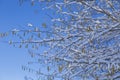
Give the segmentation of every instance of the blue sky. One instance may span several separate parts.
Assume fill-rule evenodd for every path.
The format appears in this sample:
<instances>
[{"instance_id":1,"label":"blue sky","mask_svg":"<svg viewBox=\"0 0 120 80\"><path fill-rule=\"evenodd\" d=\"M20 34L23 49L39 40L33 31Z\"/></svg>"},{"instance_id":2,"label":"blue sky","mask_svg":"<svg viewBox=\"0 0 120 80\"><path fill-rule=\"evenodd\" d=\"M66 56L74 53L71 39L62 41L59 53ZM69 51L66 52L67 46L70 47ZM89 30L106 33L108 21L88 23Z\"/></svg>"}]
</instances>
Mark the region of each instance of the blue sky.
<instances>
[{"instance_id":1,"label":"blue sky","mask_svg":"<svg viewBox=\"0 0 120 80\"><path fill-rule=\"evenodd\" d=\"M40 26L42 22L46 21L46 16L44 16L44 13L40 10L40 6L32 6L31 7L30 2L25 2L21 7L19 4L19 0L0 0L0 32L5 32L14 28L19 28L19 29L23 27L26 27L27 23L31 23L37 25L35 26ZM23 49L15 48L14 47L9 45L9 44L1 42L4 40L0 38L0 80L24 80L24 76L28 73L24 73L26 72L22 71L21 66L26 64L29 59L28 53L26 49L22 48Z\"/></svg>"}]
</instances>

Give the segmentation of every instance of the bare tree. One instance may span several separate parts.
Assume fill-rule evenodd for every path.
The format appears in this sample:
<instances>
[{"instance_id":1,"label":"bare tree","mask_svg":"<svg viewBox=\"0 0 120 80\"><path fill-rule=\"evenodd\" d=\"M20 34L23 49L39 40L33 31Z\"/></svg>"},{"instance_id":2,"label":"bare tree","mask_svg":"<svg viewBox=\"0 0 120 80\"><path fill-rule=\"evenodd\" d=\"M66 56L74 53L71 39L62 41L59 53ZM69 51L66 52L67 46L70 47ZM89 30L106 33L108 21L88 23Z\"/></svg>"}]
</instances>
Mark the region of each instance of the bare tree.
<instances>
[{"instance_id":1,"label":"bare tree","mask_svg":"<svg viewBox=\"0 0 120 80\"><path fill-rule=\"evenodd\" d=\"M47 22L42 24L43 27L35 27L31 24L28 24L32 28L21 30L15 30L17 29L12 30L12 34L17 36L20 38L19 41L10 41L9 43L15 44L19 43L19 47L23 46L25 44L26 48L32 45L32 48L35 48L39 50L39 53L34 50L29 50L29 55L30 53L31 57L35 58L35 61L32 61L28 63L33 65L36 64L40 65L38 69L32 69L28 67L23 67L23 69L33 72L43 78L47 80L57 80L57 78L61 80L119 80L120 78L120 5L119 0L93 0L89 1L85 0L52 0L45 1L43 0L39 0L40 5L41 4L47 4L47 6L43 8L49 10L50 10L56 13L54 15L50 14L48 15L51 19L52 23L53 24L49 26L48 27ZM23 32L23 37L22 35Z\"/></svg>"}]
</instances>

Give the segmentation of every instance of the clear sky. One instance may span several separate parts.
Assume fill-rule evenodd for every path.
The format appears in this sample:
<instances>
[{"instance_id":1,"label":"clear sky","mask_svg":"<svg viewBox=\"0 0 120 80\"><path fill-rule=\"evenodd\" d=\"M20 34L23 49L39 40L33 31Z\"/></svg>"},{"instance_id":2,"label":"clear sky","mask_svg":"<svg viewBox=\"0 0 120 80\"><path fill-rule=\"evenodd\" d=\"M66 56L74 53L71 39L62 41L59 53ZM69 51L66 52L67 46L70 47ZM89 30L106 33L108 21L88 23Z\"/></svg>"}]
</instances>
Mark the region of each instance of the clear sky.
<instances>
[{"instance_id":1,"label":"clear sky","mask_svg":"<svg viewBox=\"0 0 120 80\"><path fill-rule=\"evenodd\" d=\"M44 15L44 13L38 8L40 8L40 4L39 6L31 6L30 2L25 2L21 7L19 4L19 0L0 0L0 32L5 32L14 28L19 28L19 29L23 27L26 27L27 23L31 23L36 25L39 26L40 26L42 22L46 21L46 17L42 15ZM3 39L0 38L0 80L24 80L24 76L27 74L23 71L22 72L21 65L25 65L27 62L29 57L28 54L27 50L23 48L22 49L16 48L15 48L6 43L2 43Z\"/></svg>"}]
</instances>

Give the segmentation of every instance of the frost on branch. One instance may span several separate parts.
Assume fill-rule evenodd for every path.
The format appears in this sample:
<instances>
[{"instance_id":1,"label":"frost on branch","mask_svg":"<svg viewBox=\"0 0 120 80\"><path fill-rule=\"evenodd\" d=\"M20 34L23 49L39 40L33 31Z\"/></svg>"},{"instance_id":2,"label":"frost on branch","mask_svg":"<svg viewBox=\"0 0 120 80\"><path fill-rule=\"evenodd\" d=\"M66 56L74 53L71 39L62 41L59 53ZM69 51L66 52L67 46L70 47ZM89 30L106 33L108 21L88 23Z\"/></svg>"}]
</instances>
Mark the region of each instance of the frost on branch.
<instances>
[{"instance_id":1,"label":"frost on branch","mask_svg":"<svg viewBox=\"0 0 120 80\"><path fill-rule=\"evenodd\" d=\"M20 35L24 32L24 37L20 38L21 40L13 42L11 43L17 45L17 43L24 45L29 45L39 50L39 52L29 50L29 54L36 60L31 62L28 64L32 64L37 63L40 67L34 70L30 69L36 74L42 78L46 79L47 80L54 80L58 79L63 80L90 80L88 79L95 80L104 80L108 79L113 80L119 80L120 78L120 3L116 0L117 1L109 0L98 0L100 1L95 0L89 1L79 0L67 0L55 1L49 0L49 3L43 0L41 1L43 2L39 1L41 5L44 2L49 5L44 8L46 9L51 10L56 10L56 14L54 16L50 15L51 18L52 16L52 25L48 27L46 27L46 24L41 24L45 27L36 27L34 30L33 28L22 30L17 31L17 35L21 36ZM26 68L27 71L30 68ZM31 26L31 24L28 25Z\"/></svg>"}]
</instances>

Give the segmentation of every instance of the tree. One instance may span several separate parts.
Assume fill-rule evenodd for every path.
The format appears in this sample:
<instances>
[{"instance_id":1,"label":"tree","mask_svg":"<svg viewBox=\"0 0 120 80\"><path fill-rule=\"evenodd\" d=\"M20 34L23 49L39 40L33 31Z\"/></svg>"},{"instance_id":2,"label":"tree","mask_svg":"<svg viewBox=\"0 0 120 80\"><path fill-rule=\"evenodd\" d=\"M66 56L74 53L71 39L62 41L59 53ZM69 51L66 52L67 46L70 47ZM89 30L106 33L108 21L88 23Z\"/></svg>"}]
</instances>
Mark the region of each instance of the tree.
<instances>
[{"instance_id":1,"label":"tree","mask_svg":"<svg viewBox=\"0 0 120 80\"><path fill-rule=\"evenodd\" d=\"M120 78L120 5L119 0L88 0L90 1L84 0L59 0L61 1L55 0L39 0L40 5L41 4L43 3L47 5L43 8L48 10L52 10L54 14L51 13L47 16L51 17L52 25L48 26L46 22L41 25L44 27L37 27L21 30L17 30L15 29L11 31L13 35L18 36L19 40L17 41L10 41L9 43L14 45L18 45L18 43L21 48L24 44L26 48L27 48L31 46L39 50L39 54L38 52L37 54L35 50L29 50L29 54L34 58L38 60L29 62L29 64L37 63L40 67L36 70L28 67L23 67L23 69L33 72L46 80L57 80L57 78L61 80L84 80L88 79L95 80L119 80ZM31 27L33 27L32 24Z\"/></svg>"}]
</instances>

